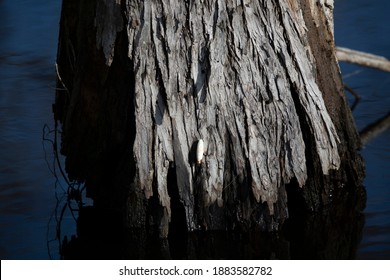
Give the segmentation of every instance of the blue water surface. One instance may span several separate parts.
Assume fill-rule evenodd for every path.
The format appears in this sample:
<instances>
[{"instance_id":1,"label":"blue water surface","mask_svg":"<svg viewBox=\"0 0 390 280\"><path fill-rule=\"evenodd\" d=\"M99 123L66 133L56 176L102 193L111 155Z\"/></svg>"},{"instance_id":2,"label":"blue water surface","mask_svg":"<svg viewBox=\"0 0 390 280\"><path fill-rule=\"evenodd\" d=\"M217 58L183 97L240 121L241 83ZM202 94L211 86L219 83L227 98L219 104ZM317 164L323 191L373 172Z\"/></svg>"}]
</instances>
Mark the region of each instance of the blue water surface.
<instances>
[{"instance_id":1,"label":"blue water surface","mask_svg":"<svg viewBox=\"0 0 390 280\"><path fill-rule=\"evenodd\" d=\"M50 219L57 203L55 185L55 180L46 163L42 143L42 129L46 123L53 128L53 116L51 107L54 100L55 78L54 66L56 54L61 1L52 1L36 0L32 1L10 0L0 0L0 7L0 255L1 259L49 259L48 246L52 247L54 253L58 251L58 244L47 241L55 238L56 224ZM48 158L51 162L53 158L52 148L48 147Z\"/></svg>"},{"instance_id":2,"label":"blue water surface","mask_svg":"<svg viewBox=\"0 0 390 280\"><path fill-rule=\"evenodd\" d=\"M390 259L390 145L390 131L389 129L367 144L362 151L366 164L366 177L365 184L368 198L365 212L365 226L363 232L363 237L357 253L357 258L366 259ZM379 1L359 0L336 0L335 5L335 36L337 45L375 54L390 58L390 1L384 0ZM341 62L341 68L345 83L357 91L362 98L353 112L358 129L360 130L384 116L390 111L390 73L349 64Z\"/></svg>"}]
</instances>

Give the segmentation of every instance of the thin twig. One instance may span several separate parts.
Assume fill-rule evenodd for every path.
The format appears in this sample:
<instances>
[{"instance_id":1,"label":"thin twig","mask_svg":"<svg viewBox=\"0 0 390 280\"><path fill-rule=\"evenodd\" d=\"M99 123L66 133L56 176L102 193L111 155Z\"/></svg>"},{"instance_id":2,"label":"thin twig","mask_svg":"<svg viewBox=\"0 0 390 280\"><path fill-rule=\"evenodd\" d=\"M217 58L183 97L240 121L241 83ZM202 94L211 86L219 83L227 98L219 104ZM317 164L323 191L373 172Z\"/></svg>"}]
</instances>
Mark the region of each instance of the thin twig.
<instances>
[{"instance_id":1,"label":"thin twig","mask_svg":"<svg viewBox=\"0 0 390 280\"><path fill-rule=\"evenodd\" d=\"M354 97L355 99L351 107L352 112L355 109L361 98L361 96L354 90L350 87L348 85L344 84L344 89L351 93Z\"/></svg>"},{"instance_id":2,"label":"thin twig","mask_svg":"<svg viewBox=\"0 0 390 280\"><path fill-rule=\"evenodd\" d=\"M374 138L381 134L382 133L390 127L390 113L389 111L386 115L375 122L365 127L360 133L360 137L363 145L365 145Z\"/></svg>"},{"instance_id":3,"label":"thin twig","mask_svg":"<svg viewBox=\"0 0 390 280\"><path fill-rule=\"evenodd\" d=\"M56 63L55 62L55 66L57 77L63 87L67 93L67 94L69 98L69 91L62 79L59 72L58 64Z\"/></svg>"},{"instance_id":4,"label":"thin twig","mask_svg":"<svg viewBox=\"0 0 390 280\"><path fill-rule=\"evenodd\" d=\"M356 100L360 100L361 98L361 96L354 90L346 84L344 84L344 89L351 93L355 98Z\"/></svg>"}]
</instances>

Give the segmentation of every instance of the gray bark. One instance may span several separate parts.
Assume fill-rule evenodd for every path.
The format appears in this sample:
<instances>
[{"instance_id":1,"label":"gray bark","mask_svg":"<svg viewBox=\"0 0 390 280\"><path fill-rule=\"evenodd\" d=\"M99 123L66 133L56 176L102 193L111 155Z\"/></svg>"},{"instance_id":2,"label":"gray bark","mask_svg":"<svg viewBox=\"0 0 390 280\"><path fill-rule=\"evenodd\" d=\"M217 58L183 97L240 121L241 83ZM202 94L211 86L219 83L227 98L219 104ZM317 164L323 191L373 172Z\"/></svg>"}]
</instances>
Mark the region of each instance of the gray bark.
<instances>
[{"instance_id":1,"label":"gray bark","mask_svg":"<svg viewBox=\"0 0 390 280\"><path fill-rule=\"evenodd\" d=\"M288 188L302 188L305 207L315 210L330 203L333 189L348 181L357 188L363 176L361 161L349 162L357 158L358 138L346 101L342 94L342 85L333 45L333 1L218 1L135 1L101 0L90 6L78 4L79 23L67 19L63 7L62 34L69 42L59 44L59 63L62 80L71 93L69 98L57 92L56 117L64 123L63 152L67 157L67 167L70 178L85 181L95 202L105 207L120 207L125 213L125 223L130 227L141 228L149 226L157 227L161 237L167 237L174 210L184 212L186 228L191 231L201 228L212 230L251 226L257 226L264 230L278 230L289 215ZM196 145L201 138L205 143L203 162L195 164ZM319 62L325 59L321 49L326 49L327 65ZM65 32L73 29L81 30L77 35Z\"/></svg>"}]
</instances>

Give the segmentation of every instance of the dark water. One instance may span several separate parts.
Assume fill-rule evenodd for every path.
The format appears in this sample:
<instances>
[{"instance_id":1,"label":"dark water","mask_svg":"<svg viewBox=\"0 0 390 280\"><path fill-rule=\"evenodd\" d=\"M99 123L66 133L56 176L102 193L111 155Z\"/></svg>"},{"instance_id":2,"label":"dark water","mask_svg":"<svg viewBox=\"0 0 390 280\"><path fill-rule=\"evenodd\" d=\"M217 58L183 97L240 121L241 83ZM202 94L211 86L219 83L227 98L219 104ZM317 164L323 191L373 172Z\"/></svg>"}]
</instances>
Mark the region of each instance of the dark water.
<instances>
[{"instance_id":1,"label":"dark water","mask_svg":"<svg viewBox=\"0 0 390 280\"><path fill-rule=\"evenodd\" d=\"M53 125L51 106L54 95L55 78L54 65L56 53L58 27L60 11L60 1L43 1L0 0L0 255L1 259L45 259L49 257L47 247L47 230L52 239L55 224L49 223L49 219L55 207L56 202L54 185L55 181L46 163L42 145L42 129L45 123ZM48 158L52 157L49 150Z\"/></svg>"},{"instance_id":2,"label":"dark water","mask_svg":"<svg viewBox=\"0 0 390 280\"><path fill-rule=\"evenodd\" d=\"M31 1L0 0L0 259L38 259L59 258L59 246L56 240L57 224L55 218L60 215L61 207L55 212L57 203L62 206L65 200L64 191L66 183L62 180L57 181L49 168L53 166L53 150L48 141L42 143L42 131L45 124L53 128L51 105L54 99L55 73L54 65L56 54L59 18L61 2L37 0ZM389 173L390 161L390 129L369 143L362 152L366 161L367 177L365 182L368 196L363 234L356 256L361 259L390 259L390 177ZM337 45L375 53L390 58L390 2L386 0L377 1L365 0L336 0L335 25ZM354 111L358 129L362 128L389 112L390 106L390 74L346 64L342 64L342 72L346 83L357 91L363 98ZM66 210L61 225L62 237L76 234L76 227L72 215ZM52 139L54 135L45 129L45 135Z\"/></svg>"},{"instance_id":3,"label":"dark water","mask_svg":"<svg viewBox=\"0 0 390 280\"><path fill-rule=\"evenodd\" d=\"M363 237L357 253L357 258L364 259L390 259L390 144L390 129L368 143L362 151L366 164L366 178L365 183L368 197L365 212L365 226L363 232ZM385 0L377 1L361 0L357 1L349 0L336 0L335 21L336 26L335 30L336 44L340 46L347 47L376 54L390 58L390 1ZM345 83L352 87L361 95L362 99L353 112L359 130L390 112L390 73L341 63L341 68Z\"/></svg>"}]
</instances>

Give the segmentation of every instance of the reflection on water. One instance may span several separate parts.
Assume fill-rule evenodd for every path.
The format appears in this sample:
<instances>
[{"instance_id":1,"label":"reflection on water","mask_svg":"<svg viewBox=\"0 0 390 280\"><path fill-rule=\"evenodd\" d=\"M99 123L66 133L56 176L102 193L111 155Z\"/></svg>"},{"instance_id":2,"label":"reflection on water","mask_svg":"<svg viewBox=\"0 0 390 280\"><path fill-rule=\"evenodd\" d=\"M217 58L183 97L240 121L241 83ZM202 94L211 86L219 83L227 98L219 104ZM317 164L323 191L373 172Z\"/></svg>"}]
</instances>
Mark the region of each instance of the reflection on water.
<instances>
[{"instance_id":1,"label":"reflection on water","mask_svg":"<svg viewBox=\"0 0 390 280\"><path fill-rule=\"evenodd\" d=\"M390 166L390 129L368 143L361 152L366 162L366 178L365 183L368 197L365 212L365 226L363 232L363 237L357 253L357 258L364 259L390 259L390 176L389 172ZM390 2L385 0L376 1L362 0L355 1L347 0L337 0L335 16L336 21L335 32L337 45L348 47L384 56L390 59L390 26L388 12L390 8ZM346 83L357 91L362 98L353 113L359 130L374 122L390 112L390 73L383 72L342 63L341 68Z\"/></svg>"},{"instance_id":2,"label":"reflection on water","mask_svg":"<svg viewBox=\"0 0 390 280\"><path fill-rule=\"evenodd\" d=\"M363 217L355 217L353 224L346 220L349 216L340 217L332 213L322 218L306 217L309 222L299 231L294 231L294 225L303 224L302 219L291 220L284 231L279 236L262 234L256 231L244 234L240 232L196 234L187 235L177 231L171 238L169 244L160 244L149 237L125 239L130 234L119 227L120 217L114 213L98 213L91 207L84 208L80 214L78 228L68 208L62 208L67 202L65 194L68 186L63 179L56 181L45 160L45 155L51 167L54 159L51 143L45 142L47 154L42 151L42 129L45 123L52 127L53 119L51 107L54 97L55 73L53 66L56 54L58 27L61 1L27 0L1 0L0 6L0 259L49 259L48 246L53 258L60 258L60 244L55 240L58 228L56 218L60 218L62 209L66 210L62 217L60 241L64 244L62 253L64 258L151 258L155 257L164 258L324 258L390 258L390 176L388 172L390 159L390 130L370 142L362 151L366 161L367 173L366 183L368 199L364 215L365 224L360 244L356 254L356 247L359 243ZM383 34L390 34L390 25L388 21L389 1L351 0L336 0L336 39L338 45L390 57L390 38ZM354 111L356 122L360 130L388 112L390 107L390 74L342 63L342 71L346 83L361 95L362 99ZM152 240L138 250L136 244L142 244L143 240Z\"/></svg>"},{"instance_id":3,"label":"reflection on water","mask_svg":"<svg viewBox=\"0 0 390 280\"><path fill-rule=\"evenodd\" d=\"M126 230L120 226L122 221L121 216L116 213L109 213L90 207L82 208L78 222L77 236L71 239L65 238L62 243L62 256L66 259L354 259L356 255L356 250L359 243L364 222L363 215L356 215L352 205L341 205L328 211L323 215L298 216L289 219L281 233L265 233L255 229L245 233L239 230L231 232L196 232L190 233L171 228L168 240L161 240L157 238L158 233Z\"/></svg>"}]
</instances>

